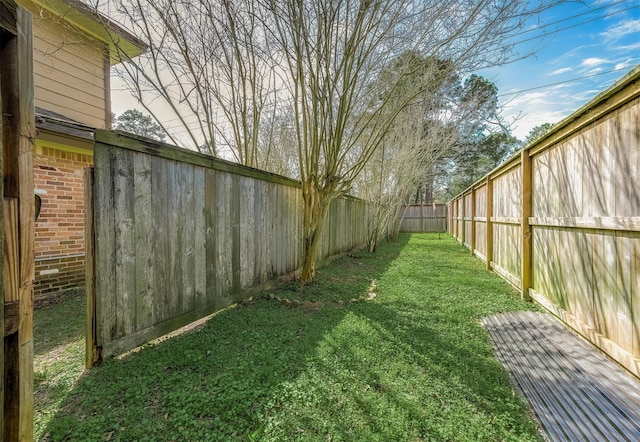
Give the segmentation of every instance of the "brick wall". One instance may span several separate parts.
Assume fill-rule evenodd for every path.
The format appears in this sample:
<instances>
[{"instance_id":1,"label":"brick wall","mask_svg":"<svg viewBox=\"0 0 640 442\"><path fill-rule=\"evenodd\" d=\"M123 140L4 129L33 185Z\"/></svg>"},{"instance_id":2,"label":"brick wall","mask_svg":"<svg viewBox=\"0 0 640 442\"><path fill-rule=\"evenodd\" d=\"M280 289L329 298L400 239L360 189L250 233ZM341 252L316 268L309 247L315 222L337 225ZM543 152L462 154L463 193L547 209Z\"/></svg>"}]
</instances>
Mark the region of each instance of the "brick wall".
<instances>
[{"instance_id":1,"label":"brick wall","mask_svg":"<svg viewBox=\"0 0 640 442\"><path fill-rule=\"evenodd\" d=\"M35 237L36 280L34 288L34 298L40 298L57 291L83 286L84 282L84 255L85 249L84 226L84 188L83 169L93 164L93 155L67 151L43 145L38 147L34 160L34 181L36 194L40 195L42 202L40 215L36 222Z\"/></svg>"}]
</instances>

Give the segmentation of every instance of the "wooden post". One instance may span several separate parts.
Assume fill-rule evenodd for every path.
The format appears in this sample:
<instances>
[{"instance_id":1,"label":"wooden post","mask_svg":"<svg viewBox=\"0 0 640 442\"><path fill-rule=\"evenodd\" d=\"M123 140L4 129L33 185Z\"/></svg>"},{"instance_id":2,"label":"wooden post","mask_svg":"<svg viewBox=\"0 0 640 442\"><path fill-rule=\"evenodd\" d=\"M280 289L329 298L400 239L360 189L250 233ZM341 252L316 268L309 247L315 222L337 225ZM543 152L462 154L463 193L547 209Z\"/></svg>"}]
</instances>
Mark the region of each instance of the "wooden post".
<instances>
[{"instance_id":1,"label":"wooden post","mask_svg":"<svg viewBox=\"0 0 640 442\"><path fill-rule=\"evenodd\" d=\"M476 223L475 219L476 207L476 199L475 201L476 194L476 190L473 186L470 194L471 202L471 212L470 216L471 228L470 249L472 257L473 256L475 247L476 239Z\"/></svg>"},{"instance_id":2,"label":"wooden post","mask_svg":"<svg viewBox=\"0 0 640 442\"><path fill-rule=\"evenodd\" d=\"M461 220L461 232L459 232L460 240L463 246L464 246L466 237L466 229L465 222L466 208L465 197L464 192L461 196L461 202L462 200L461 208L462 208L460 216Z\"/></svg>"},{"instance_id":3,"label":"wooden post","mask_svg":"<svg viewBox=\"0 0 640 442\"><path fill-rule=\"evenodd\" d=\"M455 206L455 213L454 236L456 240L459 240L460 238L459 225L460 227L459 219L460 215L459 204L459 198L456 198L454 202Z\"/></svg>"},{"instance_id":4,"label":"wooden post","mask_svg":"<svg viewBox=\"0 0 640 442\"><path fill-rule=\"evenodd\" d=\"M33 156L35 133L34 83L32 44L32 21L30 13L10 0L0 0L0 8L5 14L8 10L15 19L15 34L3 25L0 31L0 57L2 61L0 68L2 123L3 194L5 198L17 198L18 204L17 237L18 263L9 263L8 268L16 268L18 277L17 294L17 327L4 338L4 360L3 437L4 441L30 441L33 437L33 332L32 327L33 305L33 285L35 273L34 251L35 205L33 178ZM3 282L13 277L3 275Z\"/></svg>"},{"instance_id":5,"label":"wooden post","mask_svg":"<svg viewBox=\"0 0 640 442\"><path fill-rule=\"evenodd\" d=\"M85 357L85 367L90 368L96 365L100 362L100 354L96 345L97 332L96 311L95 272L95 236L94 232L93 199L94 175L93 168L85 168L84 173L84 180L85 234L85 279L86 301L86 327L85 342L86 346Z\"/></svg>"},{"instance_id":6,"label":"wooden post","mask_svg":"<svg viewBox=\"0 0 640 442\"><path fill-rule=\"evenodd\" d=\"M487 177L486 190L487 188L486 195L486 266L487 270L492 271L493 251L493 225L492 221L493 213L493 182L489 174Z\"/></svg>"},{"instance_id":7,"label":"wooden post","mask_svg":"<svg viewBox=\"0 0 640 442\"><path fill-rule=\"evenodd\" d=\"M532 215L532 163L528 150L523 150L521 154L521 168L522 188L521 201L522 205L521 222L521 298L525 300L531 300L529 292L532 283L531 278L532 273L531 269L532 265L532 234L529 219Z\"/></svg>"},{"instance_id":8,"label":"wooden post","mask_svg":"<svg viewBox=\"0 0 640 442\"><path fill-rule=\"evenodd\" d=\"M454 199L450 204L451 221L451 225L450 228L452 236L457 239L457 232L456 228L457 220L457 212L456 207L457 203L457 199Z\"/></svg>"}]
</instances>

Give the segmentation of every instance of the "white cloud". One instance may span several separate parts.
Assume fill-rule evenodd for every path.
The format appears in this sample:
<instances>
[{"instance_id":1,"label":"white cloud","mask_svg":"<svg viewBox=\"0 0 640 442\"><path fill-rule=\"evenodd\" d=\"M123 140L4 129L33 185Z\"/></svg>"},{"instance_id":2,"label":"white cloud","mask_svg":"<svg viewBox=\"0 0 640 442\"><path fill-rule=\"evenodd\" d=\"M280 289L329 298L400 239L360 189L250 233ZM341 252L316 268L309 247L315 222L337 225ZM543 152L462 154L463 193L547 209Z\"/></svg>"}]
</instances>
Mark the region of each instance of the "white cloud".
<instances>
[{"instance_id":1,"label":"white cloud","mask_svg":"<svg viewBox=\"0 0 640 442\"><path fill-rule=\"evenodd\" d=\"M640 42L636 43L634 43L629 45L625 45L617 46L612 49L615 51L634 51L640 49Z\"/></svg>"},{"instance_id":2,"label":"white cloud","mask_svg":"<svg viewBox=\"0 0 640 442\"><path fill-rule=\"evenodd\" d=\"M514 124L513 135L520 140L524 140L533 128L546 123L550 123L554 124L560 121L570 114L570 112L547 110L540 110L521 114L519 120Z\"/></svg>"},{"instance_id":3,"label":"white cloud","mask_svg":"<svg viewBox=\"0 0 640 442\"><path fill-rule=\"evenodd\" d=\"M585 90L578 93L573 96L573 99L579 102L586 102L589 100L593 99L597 94L601 92L601 90L599 89L591 89L589 90Z\"/></svg>"},{"instance_id":4,"label":"white cloud","mask_svg":"<svg viewBox=\"0 0 640 442\"><path fill-rule=\"evenodd\" d=\"M545 105L551 103L550 99L554 94L553 92L546 90L548 91L540 91L524 93L517 95L504 104L505 109L510 109L522 107L526 108L526 107L534 105Z\"/></svg>"},{"instance_id":5,"label":"white cloud","mask_svg":"<svg viewBox=\"0 0 640 442\"><path fill-rule=\"evenodd\" d=\"M631 67L634 65L633 60L634 59L627 59L627 60L620 62L615 65L614 69L618 70L619 69L623 69Z\"/></svg>"},{"instance_id":6,"label":"white cloud","mask_svg":"<svg viewBox=\"0 0 640 442\"><path fill-rule=\"evenodd\" d=\"M600 34L605 40L610 41L614 41L619 39L627 35L640 32L640 19L635 20L631 19L617 23L609 28L604 32Z\"/></svg>"},{"instance_id":7,"label":"white cloud","mask_svg":"<svg viewBox=\"0 0 640 442\"><path fill-rule=\"evenodd\" d=\"M572 72L573 70L573 69L569 67L565 67L565 68L558 69L546 75L557 75L565 73Z\"/></svg>"},{"instance_id":8,"label":"white cloud","mask_svg":"<svg viewBox=\"0 0 640 442\"><path fill-rule=\"evenodd\" d=\"M587 58L581 62L581 66L590 67L594 67L603 64L609 63L609 61L605 59L596 57L589 57L591 58Z\"/></svg>"}]
</instances>

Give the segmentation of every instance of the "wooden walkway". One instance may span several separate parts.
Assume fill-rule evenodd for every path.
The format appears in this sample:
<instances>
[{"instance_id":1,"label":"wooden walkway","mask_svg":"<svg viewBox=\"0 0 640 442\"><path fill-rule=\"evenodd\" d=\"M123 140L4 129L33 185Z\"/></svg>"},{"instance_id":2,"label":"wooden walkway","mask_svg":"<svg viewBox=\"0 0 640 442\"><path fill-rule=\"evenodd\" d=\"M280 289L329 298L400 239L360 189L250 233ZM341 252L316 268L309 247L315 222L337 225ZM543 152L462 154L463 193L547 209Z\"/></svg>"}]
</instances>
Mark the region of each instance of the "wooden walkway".
<instances>
[{"instance_id":1,"label":"wooden walkway","mask_svg":"<svg viewBox=\"0 0 640 442\"><path fill-rule=\"evenodd\" d=\"M516 312L497 315L484 319L483 324L492 337L498 358L510 373L513 382L528 400L547 438L552 441L640 441L640 382L572 333L554 318L549 315L530 312Z\"/></svg>"}]
</instances>

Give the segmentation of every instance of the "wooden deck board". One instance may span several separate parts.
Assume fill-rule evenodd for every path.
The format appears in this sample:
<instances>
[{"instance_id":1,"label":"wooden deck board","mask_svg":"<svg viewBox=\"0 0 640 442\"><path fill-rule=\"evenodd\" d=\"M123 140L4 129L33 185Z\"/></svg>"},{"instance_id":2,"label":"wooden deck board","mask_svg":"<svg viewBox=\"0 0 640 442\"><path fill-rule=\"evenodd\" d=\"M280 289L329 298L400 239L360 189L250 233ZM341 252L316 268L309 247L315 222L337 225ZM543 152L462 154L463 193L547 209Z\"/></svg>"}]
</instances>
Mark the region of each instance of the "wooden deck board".
<instances>
[{"instance_id":1,"label":"wooden deck board","mask_svg":"<svg viewBox=\"0 0 640 442\"><path fill-rule=\"evenodd\" d=\"M635 441L640 440L640 382L568 330L550 315L530 312L518 312L502 314L483 319L483 324L492 337L497 356L509 373L515 386L521 391L531 406L547 439L554 441Z\"/></svg>"}]
</instances>

